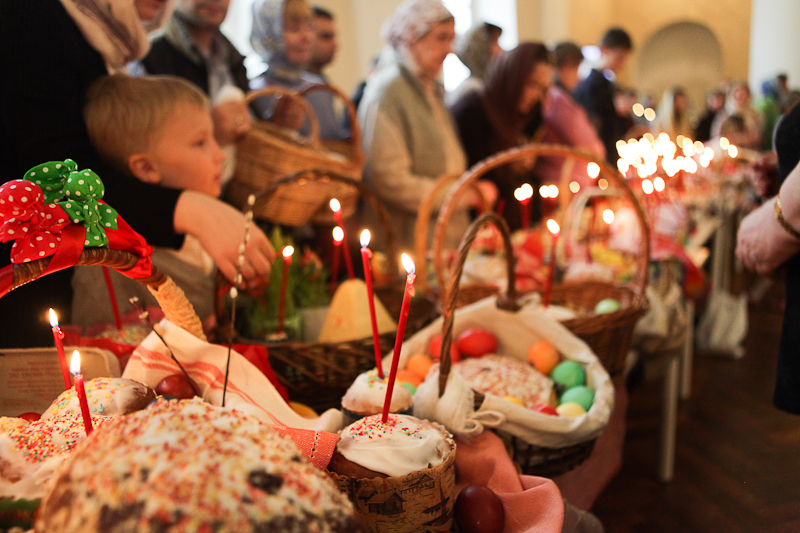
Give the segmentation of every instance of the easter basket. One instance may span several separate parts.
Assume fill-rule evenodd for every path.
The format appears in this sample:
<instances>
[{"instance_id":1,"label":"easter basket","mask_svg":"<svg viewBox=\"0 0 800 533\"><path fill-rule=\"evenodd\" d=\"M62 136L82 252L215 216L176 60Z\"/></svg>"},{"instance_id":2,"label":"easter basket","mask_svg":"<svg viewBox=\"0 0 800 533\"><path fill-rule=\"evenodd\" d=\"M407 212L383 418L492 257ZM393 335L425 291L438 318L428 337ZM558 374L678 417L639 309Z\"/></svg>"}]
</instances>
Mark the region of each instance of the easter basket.
<instances>
[{"instance_id":1,"label":"easter basket","mask_svg":"<svg viewBox=\"0 0 800 533\"><path fill-rule=\"evenodd\" d=\"M493 428L505 441L511 457L526 475L554 476L567 472L582 463L591 453L596 439L606 426L613 408L614 392L609 375L587 345L545 314L535 305L520 305L515 286L514 261L507 226L503 220L493 214L483 214L470 226L459 248L445 301L446 311L444 315L403 344L399 365L404 368L411 355L424 352L433 337L440 333L442 337L440 365L432 367L415 395L415 415L440 422L456 435L467 438L487 428ZM504 398L474 391L458 371L453 371L450 348L454 336L472 328L489 329L498 339L497 351L506 357L524 360L528 349L534 342L543 340L554 346L565 358L576 362L585 369L588 386L594 389L594 401L587 412L574 418L554 417L523 407ZM508 282L505 294L488 297L463 307L457 305L462 271L469 248L482 226L490 222L500 228L508 258L507 265Z\"/></svg>"},{"instance_id":2,"label":"easter basket","mask_svg":"<svg viewBox=\"0 0 800 533\"><path fill-rule=\"evenodd\" d=\"M593 309L601 300L612 298L620 302L619 310L604 314L589 313L564 321L564 326L588 344L614 379L618 381L623 379L626 358L637 321L646 313L649 305L644 291L647 284L650 241L645 214L635 196L618 172L597 156L583 150L559 145L531 144L501 152L475 165L460 178L450 191L440 212L434 235L434 266L438 283L443 286L446 268L442 252L445 230L454 208L459 202L466 190L487 173L501 166L542 156L560 157L585 163L595 162L599 167L599 177L616 186L623 196L630 201L642 233L632 279L624 286L613 282L592 280L558 283L552 286L551 302L556 305L577 309ZM462 297L459 304L469 301ZM480 289L475 289L475 293L480 295Z\"/></svg>"},{"instance_id":3,"label":"easter basket","mask_svg":"<svg viewBox=\"0 0 800 533\"><path fill-rule=\"evenodd\" d=\"M304 139L294 131L264 120L255 120L250 130L237 142L237 158L235 175L225 191L226 198L234 205L244 209L248 195L259 193L273 182L300 171L321 168L360 181L365 157L361 151L361 137L354 109L349 101L341 92L330 86L315 85L306 90L329 90L344 101L350 118L352 133L349 143L319 140L319 125L313 109L301 94L281 87L270 87L248 93L245 100L248 104L259 98L277 96L290 98L304 109L310 124L310 135ZM311 222L323 222L330 218L327 202L332 197L339 199L346 217L356 212L358 194L352 187L333 181L319 183L313 188L294 186L286 183L276 194L274 201L259 204L256 216L276 223L297 226Z\"/></svg>"},{"instance_id":4,"label":"easter basket","mask_svg":"<svg viewBox=\"0 0 800 533\"><path fill-rule=\"evenodd\" d=\"M364 338L342 342L303 342L297 341L269 342L239 338L240 342L267 344L270 357L270 363L280 382L288 391L290 399L304 404L318 411L339 406L343 395L358 375L376 366L376 359L372 335ZM326 170L306 170L276 181L257 194L254 206L254 213L261 213L263 205L281 201L280 190L287 186L297 186L298 190L315 189L318 185L331 184L352 189L371 206L377 215L386 239L384 246L391 258L396 255L396 246L391 224L385 209L371 192L362 183ZM426 298L416 298L411 307L406 334L411 335L436 317L434 304ZM402 284L398 283L383 287L375 286L375 294L392 317L397 320L402 302ZM226 305L227 291L218 291L216 308L218 321L226 331L231 327ZM379 335L380 353L385 353L394 347L395 331ZM332 224L334 220L331 210L327 209L327 222ZM348 231L345 235L352 237L355 233Z\"/></svg>"}]
</instances>

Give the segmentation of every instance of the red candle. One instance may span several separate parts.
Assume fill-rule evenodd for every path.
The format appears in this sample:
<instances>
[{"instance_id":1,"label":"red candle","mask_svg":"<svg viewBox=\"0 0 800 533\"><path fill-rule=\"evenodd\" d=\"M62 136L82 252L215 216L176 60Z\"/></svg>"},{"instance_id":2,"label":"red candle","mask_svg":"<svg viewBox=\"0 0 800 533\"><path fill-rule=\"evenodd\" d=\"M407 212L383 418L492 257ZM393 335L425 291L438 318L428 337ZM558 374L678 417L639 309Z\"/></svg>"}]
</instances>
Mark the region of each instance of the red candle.
<instances>
[{"instance_id":1,"label":"red candle","mask_svg":"<svg viewBox=\"0 0 800 533\"><path fill-rule=\"evenodd\" d=\"M93 427L85 389L83 376L80 371L81 367L80 355L77 349L72 354L70 369L75 378L75 390L78 398L85 430L87 436L91 434Z\"/></svg>"},{"instance_id":2,"label":"red candle","mask_svg":"<svg viewBox=\"0 0 800 533\"><path fill-rule=\"evenodd\" d=\"M520 202L521 227L527 230L530 226L530 220L529 203L533 195L533 191L532 186L526 183L515 190L514 195L516 199Z\"/></svg>"},{"instance_id":3,"label":"red candle","mask_svg":"<svg viewBox=\"0 0 800 533\"><path fill-rule=\"evenodd\" d=\"M402 256L402 261L407 273L407 277L398 325L396 340L394 348L391 367L387 385L387 390L384 403L382 418L383 423L387 422L399 360L400 353L410 305L410 299L414 296L415 266L410 257L405 252Z\"/></svg>"},{"instance_id":4,"label":"red candle","mask_svg":"<svg viewBox=\"0 0 800 533\"><path fill-rule=\"evenodd\" d=\"M49 312L49 318L56 346L63 377L65 384L65 388L68 389L72 387L72 385L69 374L69 368L67 364L62 341L64 337L64 335L59 326L57 316L54 310L50 307Z\"/></svg>"},{"instance_id":5,"label":"red candle","mask_svg":"<svg viewBox=\"0 0 800 533\"><path fill-rule=\"evenodd\" d=\"M293 246L285 246L282 251L282 255L284 260L283 267L283 273L281 283L279 299L278 321L277 332L279 334L283 333L284 328L285 301L288 276L294 250Z\"/></svg>"},{"instance_id":6,"label":"red candle","mask_svg":"<svg viewBox=\"0 0 800 533\"><path fill-rule=\"evenodd\" d=\"M344 238L344 227L340 202L335 198L330 200L330 207L334 214L334 218L336 222L342 229L343 246L342 247L344 251L345 264L348 272L348 277L351 281L355 278L351 256L346 240Z\"/></svg>"},{"instance_id":7,"label":"red candle","mask_svg":"<svg viewBox=\"0 0 800 533\"><path fill-rule=\"evenodd\" d=\"M341 246L344 236L343 229L339 226L334 227L332 232L334 245L333 251L332 264L331 287L335 290L338 283L338 272L340 260Z\"/></svg>"},{"instance_id":8,"label":"red candle","mask_svg":"<svg viewBox=\"0 0 800 533\"><path fill-rule=\"evenodd\" d=\"M383 380L384 376L382 366L379 336L377 325L374 301L370 260L372 253L368 246L370 241L371 235L369 230L365 229L360 236L361 252L368 297L371 322L376 363L379 377Z\"/></svg>"},{"instance_id":9,"label":"red candle","mask_svg":"<svg viewBox=\"0 0 800 533\"><path fill-rule=\"evenodd\" d=\"M115 325L117 330L122 330L122 325L121 318L111 277L110 276L109 267L103 266L102 268L109 296L111 303L115 321Z\"/></svg>"},{"instance_id":10,"label":"red candle","mask_svg":"<svg viewBox=\"0 0 800 533\"><path fill-rule=\"evenodd\" d=\"M552 219L548 219L547 224L547 229L551 232L552 238L550 258L550 263L549 267L550 269L545 288L544 303L544 307L548 307L550 302L551 292L555 271L556 248L558 239L560 232L560 228L557 222Z\"/></svg>"}]
</instances>

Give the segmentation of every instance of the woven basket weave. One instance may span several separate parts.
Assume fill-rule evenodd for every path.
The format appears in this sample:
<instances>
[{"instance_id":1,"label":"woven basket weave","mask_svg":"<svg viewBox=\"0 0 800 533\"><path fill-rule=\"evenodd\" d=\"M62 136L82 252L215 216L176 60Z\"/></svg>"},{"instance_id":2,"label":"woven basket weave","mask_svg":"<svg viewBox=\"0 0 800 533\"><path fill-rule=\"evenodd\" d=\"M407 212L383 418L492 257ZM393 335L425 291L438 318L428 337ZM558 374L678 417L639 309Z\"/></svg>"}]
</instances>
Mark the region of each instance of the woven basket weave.
<instances>
[{"instance_id":1,"label":"woven basket weave","mask_svg":"<svg viewBox=\"0 0 800 533\"><path fill-rule=\"evenodd\" d=\"M451 369L450 346L453 340L453 331L456 311L458 307L461 276L470 247L482 226L488 223L494 224L500 231L506 253L507 275L508 281L506 295L498 295L497 306L505 310L516 311L520 309L517 299L514 269L515 263L508 227L504 220L491 212L481 216L470 225L460 244L446 294L444 319L442 327L442 338L439 383L440 398L444 393ZM522 439L499 431L501 437L506 441L508 451L514 461L519 464L524 474L553 477L570 471L588 458L594 446L595 439L560 448L547 448L528 443ZM475 390L475 409L479 408L485 396Z\"/></svg>"},{"instance_id":2,"label":"woven basket weave","mask_svg":"<svg viewBox=\"0 0 800 533\"><path fill-rule=\"evenodd\" d=\"M602 363L617 385L622 381L626 358L636 323L649 308L645 294L648 272L649 244L649 231L645 214L632 191L616 170L595 155L580 149L556 145L530 144L501 152L475 165L465 173L451 189L439 214L434 235L434 265L439 285L444 287L445 269L442 252L446 227L453 211L458 204L465 191L487 173L501 166L541 156L557 156L580 161L584 163L594 162L600 167L600 177L619 187L623 195L630 200L641 226L642 238L636 260L636 268L632 281L625 287L602 281L592 281L556 284L552 289L552 303L574 308L592 309L601 299L614 298L620 302L621 310L612 313L581 316L564 322L565 327L587 343ZM476 285L468 287L469 293L461 296L458 302L461 306L498 289L492 287Z\"/></svg>"},{"instance_id":3,"label":"woven basket weave","mask_svg":"<svg viewBox=\"0 0 800 533\"><path fill-rule=\"evenodd\" d=\"M310 134L308 138L302 138L295 132L267 121L255 120L249 132L242 137L237 144L237 158L235 174L226 191L226 198L234 205L244 208L248 196L263 190L271 183L300 171L320 168L360 181L365 157L361 151L361 136L353 106L341 91L326 85L314 85L305 90L306 95L310 91L328 90L344 101L349 115L352 135L349 143L319 140L319 125L313 110L302 94L280 87L273 87L251 92L246 97L247 104L260 97L277 95L291 99L304 109L310 123ZM316 188L284 187L274 201L262 204L256 213L259 217L276 223L297 226L312 222L322 222L330 218L327 202L332 196L340 200L344 216L350 216L356 210L358 195L349 187L344 187L336 183L320 183Z\"/></svg>"}]
</instances>

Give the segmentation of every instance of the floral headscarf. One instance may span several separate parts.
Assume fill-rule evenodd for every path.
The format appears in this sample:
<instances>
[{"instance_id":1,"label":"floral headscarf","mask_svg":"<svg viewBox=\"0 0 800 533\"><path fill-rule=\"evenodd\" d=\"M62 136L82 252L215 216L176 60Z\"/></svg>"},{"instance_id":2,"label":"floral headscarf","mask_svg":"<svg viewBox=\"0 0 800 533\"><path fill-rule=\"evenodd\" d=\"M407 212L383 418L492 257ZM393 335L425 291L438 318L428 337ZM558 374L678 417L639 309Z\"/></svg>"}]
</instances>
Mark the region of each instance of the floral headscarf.
<instances>
[{"instance_id":1,"label":"floral headscarf","mask_svg":"<svg viewBox=\"0 0 800 533\"><path fill-rule=\"evenodd\" d=\"M487 69L491 60L491 52L490 47L491 43L489 26L482 23L471 28L460 37L455 43L454 50L459 59L470 71L472 76L482 80L485 78Z\"/></svg>"},{"instance_id":2,"label":"floral headscarf","mask_svg":"<svg viewBox=\"0 0 800 533\"><path fill-rule=\"evenodd\" d=\"M453 19L453 15L445 7L440 0L405 0L395 11L391 17L387 20L382 29L382 36L386 43L396 50L401 50L425 36L438 23Z\"/></svg>"}]
</instances>

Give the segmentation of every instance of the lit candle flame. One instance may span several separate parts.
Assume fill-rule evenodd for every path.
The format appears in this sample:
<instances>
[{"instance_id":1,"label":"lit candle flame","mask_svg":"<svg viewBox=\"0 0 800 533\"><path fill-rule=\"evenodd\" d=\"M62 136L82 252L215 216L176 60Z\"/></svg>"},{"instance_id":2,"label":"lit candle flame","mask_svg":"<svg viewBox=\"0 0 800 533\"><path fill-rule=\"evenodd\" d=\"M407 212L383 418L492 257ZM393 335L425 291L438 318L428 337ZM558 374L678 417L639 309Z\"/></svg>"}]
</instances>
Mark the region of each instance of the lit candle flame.
<instances>
[{"instance_id":1,"label":"lit candle flame","mask_svg":"<svg viewBox=\"0 0 800 533\"><path fill-rule=\"evenodd\" d=\"M548 198L549 196L550 191L548 186L546 185L542 185L539 189L539 193L542 198Z\"/></svg>"},{"instance_id":2,"label":"lit candle flame","mask_svg":"<svg viewBox=\"0 0 800 533\"><path fill-rule=\"evenodd\" d=\"M339 226L335 226L332 232L333 238L337 243L341 243L344 238L344 233L343 229Z\"/></svg>"},{"instance_id":3,"label":"lit candle flame","mask_svg":"<svg viewBox=\"0 0 800 533\"><path fill-rule=\"evenodd\" d=\"M548 186L549 190L549 197L552 198L557 198L559 194L559 190L557 186L555 185L550 185Z\"/></svg>"},{"instance_id":4,"label":"lit candle flame","mask_svg":"<svg viewBox=\"0 0 800 533\"><path fill-rule=\"evenodd\" d=\"M614 220L615 216L614 212L610 209L605 209L603 213L602 217L605 223L610 225Z\"/></svg>"},{"instance_id":5,"label":"lit candle flame","mask_svg":"<svg viewBox=\"0 0 800 533\"><path fill-rule=\"evenodd\" d=\"M415 273L415 265L413 261L409 255L403 252L401 259L403 266L409 275Z\"/></svg>"},{"instance_id":6,"label":"lit candle flame","mask_svg":"<svg viewBox=\"0 0 800 533\"><path fill-rule=\"evenodd\" d=\"M526 183L522 184L520 188L526 199L532 198L533 194L533 188L530 184Z\"/></svg>"},{"instance_id":7,"label":"lit candle flame","mask_svg":"<svg viewBox=\"0 0 800 533\"><path fill-rule=\"evenodd\" d=\"M648 179L646 179L642 181L642 188L645 193L645 194L649 195L653 193L654 189L653 183Z\"/></svg>"},{"instance_id":8,"label":"lit candle flame","mask_svg":"<svg viewBox=\"0 0 800 533\"><path fill-rule=\"evenodd\" d=\"M331 199L329 204L332 211L337 212L341 210L341 206L340 202L336 199L334 198L332 199Z\"/></svg>"},{"instance_id":9,"label":"lit candle flame","mask_svg":"<svg viewBox=\"0 0 800 533\"><path fill-rule=\"evenodd\" d=\"M367 229L365 229L361 232L360 237L360 243L362 247L366 247L369 245L371 237L371 232Z\"/></svg>"},{"instance_id":10,"label":"lit candle flame","mask_svg":"<svg viewBox=\"0 0 800 533\"><path fill-rule=\"evenodd\" d=\"M654 189L659 192L663 191L665 188L665 183L664 179L659 176L659 177L654 178L653 183Z\"/></svg>"},{"instance_id":11,"label":"lit candle flame","mask_svg":"<svg viewBox=\"0 0 800 533\"><path fill-rule=\"evenodd\" d=\"M719 142L720 147L723 151L728 149L730 145L730 141L725 137L720 137Z\"/></svg>"},{"instance_id":12,"label":"lit candle flame","mask_svg":"<svg viewBox=\"0 0 800 533\"><path fill-rule=\"evenodd\" d=\"M292 246L285 246L282 251L282 254L284 258L288 258L292 256L294 252L294 247Z\"/></svg>"},{"instance_id":13,"label":"lit candle flame","mask_svg":"<svg viewBox=\"0 0 800 533\"><path fill-rule=\"evenodd\" d=\"M738 148L734 145L729 145L728 150L727 148L728 153L731 158L736 158L738 155Z\"/></svg>"},{"instance_id":14,"label":"lit candle flame","mask_svg":"<svg viewBox=\"0 0 800 533\"><path fill-rule=\"evenodd\" d=\"M57 327L59 324L57 316L55 311L51 308L49 310L49 319L51 327Z\"/></svg>"},{"instance_id":15,"label":"lit candle flame","mask_svg":"<svg viewBox=\"0 0 800 533\"><path fill-rule=\"evenodd\" d=\"M553 219L548 219L546 224L549 231L554 235L558 235L560 232L560 227L557 222Z\"/></svg>"},{"instance_id":16,"label":"lit candle flame","mask_svg":"<svg viewBox=\"0 0 800 533\"><path fill-rule=\"evenodd\" d=\"M587 166L587 173L590 178L594 179L598 177L600 172L600 168L598 164L594 162L590 162Z\"/></svg>"},{"instance_id":17,"label":"lit candle flame","mask_svg":"<svg viewBox=\"0 0 800 533\"><path fill-rule=\"evenodd\" d=\"M78 350L74 350L71 358L70 367L70 373L76 375L81 373L81 359L80 354Z\"/></svg>"},{"instance_id":18,"label":"lit candle flame","mask_svg":"<svg viewBox=\"0 0 800 533\"><path fill-rule=\"evenodd\" d=\"M572 193L578 193L580 190L580 185L577 181L573 181L569 183L569 188Z\"/></svg>"},{"instance_id":19,"label":"lit candle flame","mask_svg":"<svg viewBox=\"0 0 800 533\"><path fill-rule=\"evenodd\" d=\"M514 190L514 198L521 202L522 201L526 199L525 197L525 193L523 191L521 187Z\"/></svg>"}]
</instances>

